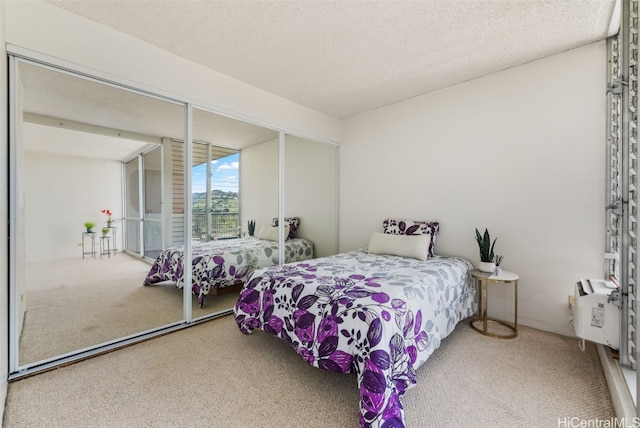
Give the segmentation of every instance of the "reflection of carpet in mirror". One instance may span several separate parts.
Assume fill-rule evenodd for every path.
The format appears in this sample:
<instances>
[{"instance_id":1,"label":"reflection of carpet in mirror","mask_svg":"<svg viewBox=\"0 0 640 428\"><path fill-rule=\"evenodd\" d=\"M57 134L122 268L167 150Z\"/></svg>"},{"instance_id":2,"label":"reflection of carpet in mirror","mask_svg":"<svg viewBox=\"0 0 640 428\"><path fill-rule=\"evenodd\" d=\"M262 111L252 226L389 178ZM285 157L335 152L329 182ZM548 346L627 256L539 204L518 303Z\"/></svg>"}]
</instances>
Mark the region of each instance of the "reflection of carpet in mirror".
<instances>
[{"instance_id":1,"label":"reflection of carpet in mirror","mask_svg":"<svg viewBox=\"0 0 640 428\"><path fill-rule=\"evenodd\" d=\"M31 363L155 328L181 320L183 315L182 290L169 283L147 286L141 285L151 265L124 254L120 254L109 259L73 259L27 264L26 302L27 306L20 343L20 364ZM193 318L196 318L233 307L238 294L231 294L215 297L208 297L204 308L199 308L195 295L192 299Z\"/></svg>"}]
</instances>

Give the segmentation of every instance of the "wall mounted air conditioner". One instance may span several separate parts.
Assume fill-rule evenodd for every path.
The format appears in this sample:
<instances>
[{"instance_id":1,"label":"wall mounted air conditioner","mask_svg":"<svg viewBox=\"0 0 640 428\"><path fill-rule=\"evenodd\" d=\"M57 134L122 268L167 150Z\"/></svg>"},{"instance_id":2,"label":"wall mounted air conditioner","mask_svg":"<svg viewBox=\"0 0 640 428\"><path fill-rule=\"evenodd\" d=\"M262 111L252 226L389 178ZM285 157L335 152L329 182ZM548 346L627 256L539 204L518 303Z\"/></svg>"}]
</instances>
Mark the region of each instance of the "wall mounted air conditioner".
<instances>
[{"instance_id":1,"label":"wall mounted air conditioner","mask_svg":"<svg viewBox=\"0 0 640 428\"><path fill-rule=\"evenodd\" d=\"M593 279L582 279L576 283L575 290L574 303L572 307L574 327L576 335L583 339L606 345L614 349L619 349L620 337L620 318L621 314L620 303L620 291L616 284L610 281Z\"/></svg>"}]
</instances>

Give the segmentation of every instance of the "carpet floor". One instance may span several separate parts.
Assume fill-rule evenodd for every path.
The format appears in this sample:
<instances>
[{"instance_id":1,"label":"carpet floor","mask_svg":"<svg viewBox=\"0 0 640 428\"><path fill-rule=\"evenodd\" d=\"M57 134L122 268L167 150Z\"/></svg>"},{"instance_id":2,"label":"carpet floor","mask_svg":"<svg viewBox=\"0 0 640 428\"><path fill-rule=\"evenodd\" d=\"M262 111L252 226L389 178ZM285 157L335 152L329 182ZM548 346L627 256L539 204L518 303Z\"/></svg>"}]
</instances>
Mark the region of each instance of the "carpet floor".
<instances>
[{"instance_id":1,"label":"carpet floor","mask_svg":"<svg viewBox=\"0 0 640 428\"><path fill-rule=\"evenodd\" d=\"M183 290L168 282L149 286L142 285L151 265L124 253L108 259L67 259L29 264L27 268L26 309L20 342L19 359L21 364L32 363L153 329L183 320ZM198 307L196 296L192 296L192 311L195 318L232 308L237 299L237 295L208 296L204 308Z\"/></svg>"},{"instance_id":2,"label":"carpet floor","mask_svg":"<svg viewBox=\"0 0 640 428\"><path fill-rule=\"evenodd\" d=\"M284 341L259 331L247 336L239 332L232 316L227 316L36 376L9 383L3 427L358 427L358 394L355 375L332 373L309 366ZM464 320L417 372L417 385L406 393L403 401L407 427L558 427L560 419L601 420L614 418L614 410L594 344L587 343L586 352L580 351L577 340L525 327L519 328L519 337L509 340L494 339L475 333Z\"/></svg>"}]
</instances>

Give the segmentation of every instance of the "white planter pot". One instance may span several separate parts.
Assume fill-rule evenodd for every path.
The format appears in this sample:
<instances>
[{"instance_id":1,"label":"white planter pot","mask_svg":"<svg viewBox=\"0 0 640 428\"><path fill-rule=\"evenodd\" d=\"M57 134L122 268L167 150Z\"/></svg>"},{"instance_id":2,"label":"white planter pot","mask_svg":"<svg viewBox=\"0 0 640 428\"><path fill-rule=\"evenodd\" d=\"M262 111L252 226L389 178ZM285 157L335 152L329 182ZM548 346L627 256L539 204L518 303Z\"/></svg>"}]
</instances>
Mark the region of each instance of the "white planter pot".
<instances>
[{"instance_id":1,"label":"white planter pot","mask_svg":"<svg viewBox=\"0 0 640 428\"><path fill-rule=\"evenodd\" d=\"M494 273L495 267L495 263L493 262L480 262L478 268L480 271L488 273Z\"/></svg>"}]
</instances>

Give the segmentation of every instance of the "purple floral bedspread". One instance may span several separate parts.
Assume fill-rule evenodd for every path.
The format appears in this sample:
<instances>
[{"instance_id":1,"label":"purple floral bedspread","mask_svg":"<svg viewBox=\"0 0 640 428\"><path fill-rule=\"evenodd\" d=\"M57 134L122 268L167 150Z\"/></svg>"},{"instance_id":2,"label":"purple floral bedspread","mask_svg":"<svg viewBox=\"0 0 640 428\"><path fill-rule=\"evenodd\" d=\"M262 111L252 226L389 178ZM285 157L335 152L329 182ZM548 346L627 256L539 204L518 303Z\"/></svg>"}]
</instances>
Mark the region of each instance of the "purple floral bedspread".
<instances>
[{"instance_id":1,"label":"purple floral bedspread","mask_svg":"<svg viewBox=\"0 0 640 428\"><path fill-rule=\"evenodd\" d=\"M475 289L469 273L472 267L468 261L455 257L433 257L424 262L415 259L369 254L364 249L313 260L256 270L249 277L234 308L235 319L241 331L249 335L256 328L277 336L291 344L299 355L311 365L336 372L356 372L360 391L360 426L365 427L404 427L404 416L400 397L417 382L415 370L439 347L441 340L451 333L459 321L472 315L476 310Z\"/></svg>"},{"instance_id":2,"label":"purple floral bedspread","mask_svg":"<svg viewBox=\"0 0 640 428\"><path fill-rule=\"evenodd\" d=\"M248 275L256 269L278 264L278 242L253 238L244 238L198 243L192 244L192 283L193 293L197 295L199 305L203 307L206 296L212 288L223 288L244 282ZM164 281L172 281L181 289L184 285L184 246L176 246L164 250L156 259L145 279L144 286ZM285 240L285 261L290 262L306 260L313 257L313 245L311 241L301 238L294 238Z\"/></svg>"}]
</instances>

